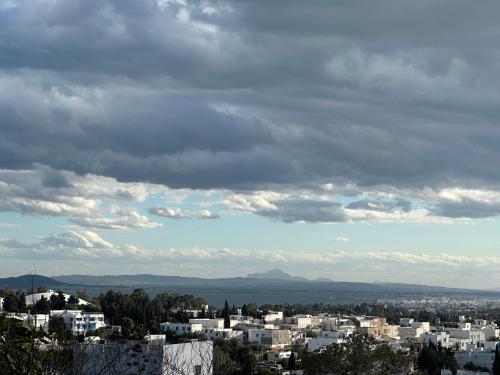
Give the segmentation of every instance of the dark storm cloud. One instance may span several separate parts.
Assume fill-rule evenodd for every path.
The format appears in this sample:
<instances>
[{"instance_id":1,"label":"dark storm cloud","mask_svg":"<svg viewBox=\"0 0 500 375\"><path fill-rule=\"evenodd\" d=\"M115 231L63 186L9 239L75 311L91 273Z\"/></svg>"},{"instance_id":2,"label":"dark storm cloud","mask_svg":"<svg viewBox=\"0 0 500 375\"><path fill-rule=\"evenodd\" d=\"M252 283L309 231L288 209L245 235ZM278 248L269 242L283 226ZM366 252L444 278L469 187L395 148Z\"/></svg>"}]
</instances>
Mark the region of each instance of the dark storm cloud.
<instances>
[{"instance_id":1,"label":"dark storm cloud","mask_svg":"<svg viewBox=\"0 0 500 375\"><path fill-rule=\"evenodd\" d=\"M500 154L500 106L500 54L495 46L500 36L500 28L496 18L500 5L492 0L480 4L468 1L416 2L385 1L313 2L202 2L106 1L41 1L28 2L0 2L0 168L28 168L36 162L60 169L111 176L124 181L150 181L174 187L204 188L259 189L321 184L332 181L353 182L362 188L379 185L408 189L455 186L499 188L500 176L496 168ZM305 202L318 211L294 217L297 201L279 209L282 221L345 221L335 206L322 209L324 203ZM46 184L65 188L65 181L48 175ZM409 210L408 205L395 205L398 209Z\"/></svg>"},{"instance_id":2,"label":"dark storm cloud","mask_svg":"<svg viewBox=\"0 0 500 375\"><path fill-rule=\"evenodd\" d=\"M304 200L288 199L283 201L274 202L276 208L274 209L257 211L256 213L263 216L274 218L286 223L301 222L318 223L347 222L349 218L342 209L342 207L339 203L333 202L310 200Z\"/></svg>"},{"instance_id":3,"label":"dark storm cloud","mask_svg":"<svg viewBox=\"0 0 500 375\"><path fill-rule=\"evenodd\" d=\"M480 202L473 200L465 200L460 202L441 202L437 204L437 206L432 209L432 214L440 216L454 218L486 218L500 215L500 202Z\"/></svg>"}]
</instances>

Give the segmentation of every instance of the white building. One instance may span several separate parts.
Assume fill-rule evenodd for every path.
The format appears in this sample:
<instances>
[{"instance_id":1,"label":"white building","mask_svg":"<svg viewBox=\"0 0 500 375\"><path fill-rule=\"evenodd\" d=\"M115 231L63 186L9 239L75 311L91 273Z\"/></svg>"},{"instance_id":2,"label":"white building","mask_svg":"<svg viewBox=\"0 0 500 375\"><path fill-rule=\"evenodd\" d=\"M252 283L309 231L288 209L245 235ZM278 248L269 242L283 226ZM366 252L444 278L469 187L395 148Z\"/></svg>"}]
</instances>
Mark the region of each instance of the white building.
<instances>
[{"instance_id":1,"label":"white building","mask_svg":"<svg viewBox=\"0 0 500 375\"><path fill-rule=\"evenodd\" d=\"M421 328L425 332L429 332L430 330L430 323L428 322L413 322L411 325L412 327L417 328Z\"/></svg>"},{"instance_id":2,"label":"white building","mask_svg":"<svg viewBox=\"0 0 500 375\"><path fill-rule=\"evenodd\" d=\"M83 312L80 310L51 310L51 316L59 316L63 318L64 322L65 328L69 330L76 335L83 335L90 331L94 331L100 328L106 327L104 319L104 314L96 312Z\"/></svg>"},{"instance_id":3,"label":"white building","mask_svg":"<svg viewBox=\"0 0 500 375\"><path fill-rule=\"evenodd\" d=\"M474 329L468 329L457 329L453 328L449 329L446 329L446 331L450 336L450 338L466 340L477 347L480 342L485 340L485 334L483 331Z\"/></svg>"},{"instance_id":4,"label":"white building","mask_svg":"<svg viewBox=\"0 0 500 375\"><path fill-rule=\"evenodd\" d=\"M262 320L266 322L264 323L272 323L283 319L283 312L281 311L275 312L273 311L269 311L267 314L262 316Z\"/></svg>"},{"instance_id":5,"label":"white building","mask_svg":"<svg viewBox=\"0 0 500 375\"><path fill-rule=\"evenodd\" d=\"M284 359L286 360L289 359L292 353L292 351L277 351L273 352L270 352L267 354L269 362L270 361L274 361L278 362ZM296 359L297 358L297 354L295 354Z\"/></svg>"},{"instance_id":6,"label":"white building","mask_svg":"<svg viewBox=\"0 0 500 375\"><path fill-rule=\"evenodd\" d=\"M15 319L25 322L31 326L38 330L42 330L48 332L49 315L43 314L33 314L33 315L25 313L7 313L6 315L8 318Z\"/></svg>"},{"instance_id":7,"label":"white building","mask_svg":"<svg viewBox=\"0 0 500 375\"><path fill-rule=\"evenodd\" d=\"M480 329L484 332L485 338L487 340L492 340L498 338L500 335L500 329L495 325L490 324L488 325L482 325Z\"/></svg>"},{"instance_id":8,"label":"white building","mask_svg":"<svg viewBox=\"0 0 500 375\"><path fill-rule=\"evenodd\" d=\"M414 322L414 319L412 318L400 318L400 323L398 324L402 327L411 327Z\"/></svg>"},{"instance_id":9,"label":"white building","mask_svg":"<svg viewBox=\"0 0 500 375\"><path fill-rule=\"evenodd\" d=\"M229 316L231 321L233 320L237 321L246 322L251 322L255 319L251 316L246 316L239 314L235 314L237 315L231 315Z\"/></svg>"},{"instance_id":10,"label":"white building","mask_svg":"<svg viewBox=\"0 0 500 375\"><path fill-rule=\"evenodd\" d=\"M469 339L465 338L462 338L450 337L450 341L449 346L452 348L457 348L457 350L462 351L466 351L473 350L478 346L476 345L471 343Z\"/></svg>"},{"instance_id":11,"label":"white building","mask_svg":"<svg viewBox=\"0 0 500 375\"><path fill-rule=\"evenodd\" d=\"M36 304L43 296L46 300L50 300L51 296L55 294L57 295L59 293L49 289L47 292L30 294L25 296L25 299L26 305L32 305ZM81 305L89 305L89 302L86 301L82 299L78 299L78 304ZM71 295L65 294L63 293L64 297L67 302L70 296Z\"/></svg>"},{"instance_id":12,"label":"white building","mask_svg":"<svg viewBox=\"0 0 500 375\"><path fill-rule=\"evenodd\" d=\"M459 367L463 368L466 363L472 362L474 365L491 369L494 361L495 353L494 351L486 351L477 349L472 351L459 352L455 352L454 355L455 358Z\"/></svg>"},{"instance_id":13,"label":"white building","mask_svg":"<svg viewBox=\"0 0 500 375\"><path fill-rule=\"evenodd\" d=\"M189 323L194 324L201 324L203 329L224 329L224 319L218 319L200 318L197 318L193 319L189 319Z\"/></svg>"},{"instance_id":14,"label":"white building","mask_svg":"<svg viewBox=\"0 0 500 375\"><path fill-rule=\"evenodd\" d=\"M176 374L213 375L213 343L206 341L195 341L179 344L166 344L164 340L156 338L152 340L106 341L94 341L77 345L74 350L75 365L79 367L79 374L86 375L112 375L116 374L129 375L143 374L154 375Z\"/></svg>"},{"instance_id":15,"label":"white building","mask_svg":"<svg viewBox=\"0 0 500 375\"><path fill-rule=\"evenodd\" d=\"M482 342L481 341L480 346L481 348L486 351L495 351L497 346L498 347L500 348L500 342L498 341L491 341L487 340Z\"/></svg>"},{"instance_id":16,"label":"white building","mask_svg":"<svg viewBox=\"0 0 500 375\"><path fill-rule=\"evenodd\" d=\"M182 312L189 315L194 316L192 317L196 318L204 311L205 313L209 312L209 305L203 305L202 304L201 309L193 309L173 308L169 310L174 314L179 313L177 312Z\"/></svg>"},{"instance_id":17,"label":"white building","mask_svg":"<svg viewBox=\"0 0 500 375\"><path fill-rule=\"evenodd\" d=\"M322 324L321 325L324 331L333 330L344 332L347 335L353 334L356 330L356 325L351 319L333 317L329 317L322 320Z\"/></svg>"},{"instance_id":18,"label":"white building","mask_svg":"<svg viewBox=\"0 0 500 375\"><path fill-rule=\"evenodd\" d=\"M398 326L398 335L401 341L419 341L421 336L425 333L430 332L430 326L429 322L416 322L410 318L406 318L406 320L401 319L403 322L399 328Z\"/></svg>"},{"instance_id":19,"label":"white building","mask_svg":"<svg viewBox=\"0 0 500 375\"><path fill-rule=\"evenodd\" d=\"M266 346L270 348L283 348L291 344L291 334L290 330L264 329L248 329L248 341L257 343Z\"/></svg>"},{"instance_id":20,"label":"white building","mask_svg":"<svg viewBox=\"0 0 500 375\"><path fill-rule=\"evenodd\" d=\"M450 345L450 337L448 333L444 332L427 332L429 333L424 333L420 338L422 344L424 344L428 345L431 343L435 346L441 345L444 348L448 348Z\"/></svg>"},{"instance_id":21,"label":"white building","mask_svg":"<svg viewBox=\"0 0 500 375\"><path fill-rule=\"evenodd\" d=\"M166 322L160 324L160 327L163 332L167 332L167 331L175 333L179 335L194 333L198 332L203 333L203 325L200 323L174 323Z\"/></svg>"},{"instance_id":22,"label":"white building","mask_svg":"<svg viewBox=\"0 0 500 375\"><path fill-rule=\"evenodd\" d=\"M283 319L283 323L287 325L293 326L294 329L304 329L312 325L312 319L310 315L297 315Z\"/></svg>"},{"instance_id":23,"label":"white building","mask_svg":"<svg viewBox=\"0 0 500 375\"><path fill-rule=\"evenodd\" d=\"M469 322L459 322L458 325L458 329L463 330L471 330L472 326L473 325Z\"/></svg>"},{"instance_id":24,"label":"white building","mask_svg":"<svg viewBox=\"0 0 500 375\"><path fill-rule=\"evenodd\" d=\"M320 351L334 344L340 344L344 342L346 336L341 332L326 331L322 331L318 337L311 338L308 343L307 346L308 351L312 352L316 351Z\"/></svg>"},{"instance_id":25,"label":"white building","mask_svg":"<svg viewBox=\"0 0 500 375\"><path fill-rule=\"evenodd\" d=\"M216 328L208 328L203 330L203 334L205 335L207 339L212 341L219 339L228 340L235 339L243 342L244 336L244 332L239 330L234 330L230 328L224 329L225 328L220 329Z\"/></svg>"}]
</instances>

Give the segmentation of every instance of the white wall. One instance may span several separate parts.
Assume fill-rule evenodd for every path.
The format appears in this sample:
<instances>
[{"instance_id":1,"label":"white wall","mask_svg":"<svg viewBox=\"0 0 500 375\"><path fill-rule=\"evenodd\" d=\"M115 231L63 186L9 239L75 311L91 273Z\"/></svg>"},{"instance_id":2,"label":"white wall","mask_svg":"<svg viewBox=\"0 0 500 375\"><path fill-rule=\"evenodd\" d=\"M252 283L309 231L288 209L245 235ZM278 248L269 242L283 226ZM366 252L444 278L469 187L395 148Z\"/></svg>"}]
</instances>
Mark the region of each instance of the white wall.
<instances>
[{"instance_id":1,"label":"white wall","mask_svg":"<svg viewBox=\"0 0 500 375\"><path fill-rule=\"evenodd\" d=\"M182 374L205 375L212 375L213 371L213 343L210 341L199 341L195 342L169 345L164 345L164 374Z\"/></svg>"},{"instance_id":2,"label":"white wall","mask_svg":"<svg viewBox=\"0 0 500 375\"><path fill-rule=\"evenodd\" d=\"M209 318L204 319L200 319L194 318L196 319L189 319L189 323L196 324L201 324L204 330L205 329L210 329L208 328L217 329L224 329L224 319L207 319Z\"/></svg>"},{"instance_id":3,"label":"white wall","mask_svg":"<svg viewBox=\"0 0 500 375\"><path fill-rule=\"evenodd\" d=\"M168 331L173 332L179 335L190 333L201 332L203 331L203 327L202 324L196 323L198 324L186 323L170 323L166 322L168 323L161 323L160 326L161 330L164 332Z\"/></svg>"}]
</instances>

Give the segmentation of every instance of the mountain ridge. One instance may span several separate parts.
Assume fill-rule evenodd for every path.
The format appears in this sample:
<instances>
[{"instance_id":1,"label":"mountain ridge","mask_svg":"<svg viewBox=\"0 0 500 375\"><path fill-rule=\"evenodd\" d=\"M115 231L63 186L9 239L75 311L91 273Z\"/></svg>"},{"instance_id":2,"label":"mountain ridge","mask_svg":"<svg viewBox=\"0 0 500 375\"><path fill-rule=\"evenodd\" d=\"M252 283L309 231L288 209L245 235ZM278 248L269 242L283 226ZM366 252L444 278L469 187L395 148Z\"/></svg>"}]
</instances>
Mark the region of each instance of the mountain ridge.
<instances>
[{"instance_id":1,"label":"mountain ridge","mask_svg":"<svg viewBox=\"0 0 500 375\"><path fill-rule=\"evenodd\" d=\"M263 272L259 273L251 273L246 276L246 278L260 279L275 280L285 280L308 281L312 281L304 277L298 276L293 276L277 268L275 268L268 271Z\"/></svg>"},{"instance_id":2,"label":"mountain ridge","mask_svg":"<svg viewBox=\"0 0 500 375\"><path fill-rule=\"evenodd\" d=\"M253 302L260 304L301 303L308 304L312 303L343 304L393 300L398 298L449 297L466 299L479 297L500 299L500 292L488 290L475 290L414 284L388 283L379 284L362 282L350 282L315 280L304 281L300 279L274 279L239 277L210 279L198 277L168 276L147 274L125 275L77 275L73 274L36 279L35 287L44 286L56 289L61 289L70 294L83 289L91 297L104 293L111 289L128 294L137 288L143 288L152 296L162 292L182 294L193 294L204 298L215 307L223 305L225 299L240 305ZM31 287L31 275L23 275L16 278L8 278L0 279L0 288L25 289ZM49 284L44 285L44 280Z\"/></svg>"}]
</instances>

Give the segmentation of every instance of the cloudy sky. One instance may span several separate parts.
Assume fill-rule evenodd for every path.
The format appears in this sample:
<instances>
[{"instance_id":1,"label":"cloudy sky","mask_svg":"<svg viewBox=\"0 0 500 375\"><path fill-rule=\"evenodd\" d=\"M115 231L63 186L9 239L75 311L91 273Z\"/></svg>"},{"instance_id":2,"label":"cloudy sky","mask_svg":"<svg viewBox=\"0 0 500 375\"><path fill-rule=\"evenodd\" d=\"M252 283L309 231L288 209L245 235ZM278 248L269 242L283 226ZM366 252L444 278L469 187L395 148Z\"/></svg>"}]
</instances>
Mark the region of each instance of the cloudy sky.
<instances>
[{"instance_id":1,"label":"cloudy sky","mask_svg":"<svg viewBox=\"0 0 500 375\"><path fill-rule=\"evenodd\" d=\"M0 0L0 277L29 273L34 262L44 275L147 273L212 277L244 275L277 267L296 275L351 281L390 281L490 288L500 283L500 48L499 2L466 0L420 1L381 0L363 1L221 1L151 0Z\"/></svg>"}]
</instances>

